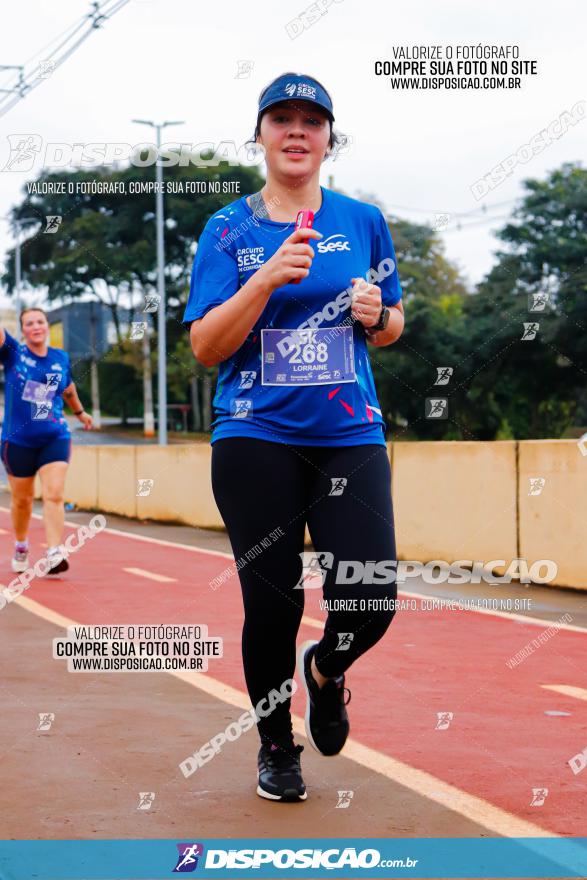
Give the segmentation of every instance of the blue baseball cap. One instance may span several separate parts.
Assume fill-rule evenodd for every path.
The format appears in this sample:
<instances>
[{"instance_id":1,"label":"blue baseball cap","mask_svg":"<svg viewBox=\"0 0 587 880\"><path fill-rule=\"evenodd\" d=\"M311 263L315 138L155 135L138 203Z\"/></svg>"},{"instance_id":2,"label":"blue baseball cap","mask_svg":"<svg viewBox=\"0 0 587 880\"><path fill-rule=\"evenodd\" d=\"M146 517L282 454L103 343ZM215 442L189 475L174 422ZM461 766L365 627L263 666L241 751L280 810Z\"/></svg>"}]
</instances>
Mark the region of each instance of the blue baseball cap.
<instances>
[{"instance_id":1,"label":"blue baseball cap","mask_svg":"<svg viewBox=\"0 0 587 880\"><path fill-rule=\"evenodd\" d=\"M305 101L321 108L326 112L332 122L334 119L332 102L326 90L313 78L299 74L284 74L274 81L261 96L258 109L258 117L271 106L290 100Z\"/></svg>"}]
</instances>

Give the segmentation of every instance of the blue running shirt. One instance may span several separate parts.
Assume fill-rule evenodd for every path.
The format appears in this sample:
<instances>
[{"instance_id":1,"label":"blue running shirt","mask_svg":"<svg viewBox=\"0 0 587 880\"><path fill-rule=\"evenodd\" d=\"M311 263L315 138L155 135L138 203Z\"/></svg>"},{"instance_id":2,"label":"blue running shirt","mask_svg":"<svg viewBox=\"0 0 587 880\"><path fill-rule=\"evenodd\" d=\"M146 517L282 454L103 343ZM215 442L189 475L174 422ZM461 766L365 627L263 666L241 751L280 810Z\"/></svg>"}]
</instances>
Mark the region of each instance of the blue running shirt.
<instances>
[{"instance_id":1,"label":"blue running shirt","mask_svg":"<svg viewBox=\"0 0 587 880\"><path fill-rule=\"evenodd\" d=\"M49 347L46 356L42 357L31 351L25 344L21 344L9 333L5 331L5 342L0 348L0 362L5 368L5 404L1 440L7 440L21 446L39 448L55 438L70 438L70 431L63 414L62 393L72 381L69 355L60 349Z\"/></svg>"},{"instance_id":2,"label":"blue running shirt","mask_svg":"<svg viewBox=\"0 0 587 880\"><path fill-rule=\"evenodd\" d=\"M384 423L376 393L363 325L352 320L350 306L351 277L362 277L381 287L383 304L391 307L402 298L393 243L381 209L321 187L323 201L312 226L324 237L308 241L315 253L309 275L298 284L289 283L274 290L257 322L240 348L219 366L211 442L228 437L248 437L302 445L333 446L385 444ZM294 223L277 222L255 216L244 196L212 215L201 235L193 263L190 291L183 322L187 326L230 298L294 231ZM318 329L318 335L308 335L311 329Z\"/></svg>"}]
</instances>

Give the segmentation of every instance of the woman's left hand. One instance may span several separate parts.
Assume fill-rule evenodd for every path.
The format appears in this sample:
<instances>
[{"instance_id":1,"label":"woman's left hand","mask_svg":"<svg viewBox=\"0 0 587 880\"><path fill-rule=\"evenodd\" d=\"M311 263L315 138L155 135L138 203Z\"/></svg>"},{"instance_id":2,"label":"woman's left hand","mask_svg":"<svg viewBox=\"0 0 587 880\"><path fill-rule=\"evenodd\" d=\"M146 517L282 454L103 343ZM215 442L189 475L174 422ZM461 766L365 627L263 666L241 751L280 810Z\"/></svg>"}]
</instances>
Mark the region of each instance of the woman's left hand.
<instances>
[{"instance_id":1,"label":"woman's left hand","mask_svg":"<svg viewBox=\"0 0 587 880\"><path fill-rule=\"evenodd\" d=\"M372 327L378 322L382 308L382 303L381 288L373 284L369 284L364 278L351 278L352 284L352 292L351 315L357 320L366 328Z\"/></svg>"},{"instance_id":2,"label":"woman's left hand","mask_svg":"<svg viewBox=\"0 0 587 880\"><path fill-rule=\"evenodd\" d=\"M83 423L84 430L88 430L92 429L93 425L93 421L92 416L84 411L77 416L79 421Z\"/></svg>"}]
</instances>

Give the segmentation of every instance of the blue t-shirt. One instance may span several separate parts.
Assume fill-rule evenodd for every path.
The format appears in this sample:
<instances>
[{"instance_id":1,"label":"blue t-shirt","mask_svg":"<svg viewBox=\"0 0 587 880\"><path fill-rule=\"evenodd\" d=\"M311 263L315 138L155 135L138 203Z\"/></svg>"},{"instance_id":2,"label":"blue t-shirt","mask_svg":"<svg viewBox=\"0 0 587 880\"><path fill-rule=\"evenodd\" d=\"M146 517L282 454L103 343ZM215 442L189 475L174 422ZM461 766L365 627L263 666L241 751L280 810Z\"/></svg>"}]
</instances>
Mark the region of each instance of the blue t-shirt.
<instances>
[{"instance_id":1,"label":"blue t-shirt","mask_svg":"<svg viewBox=\"0 0 587 880\"><path fill-rule=\"evenodd\" d=\"M377 398L363 325L351 318L351 278L362 277L381 288L383 304L392 306L402 298L393 243L385 218L379 208L321 187L323 201L312 226L324 237L308 240L315 253L309 275L298 284L289 283L274 290L259 318L241 347L219 366L211 442L228 437L247 437L304 445L335 446L385 444L385 425ZM255 216L244 196L212 215L201 235L193 263L190 292L183 320L186 327L234 295L259 267L271 257L294 231L294 223L277 222Z\"/></svg>"},{"instance_id":2,"label":"blue t-shirt","mask_svg":"<svg viewBox=\"0 0 587 880\"><path fill-rule=\"evenodd\" d=\"M70 431L63 414L62 393L72 382L69 354L59 349L49 347L46 356L42 357L31 351L25 344L21 344L9 333L5 331L5 342L0 348L0 362L5 368L5 403L1 439L21 446L39 448L55 438L70 438Z\"/></svg>"}]
</instances>

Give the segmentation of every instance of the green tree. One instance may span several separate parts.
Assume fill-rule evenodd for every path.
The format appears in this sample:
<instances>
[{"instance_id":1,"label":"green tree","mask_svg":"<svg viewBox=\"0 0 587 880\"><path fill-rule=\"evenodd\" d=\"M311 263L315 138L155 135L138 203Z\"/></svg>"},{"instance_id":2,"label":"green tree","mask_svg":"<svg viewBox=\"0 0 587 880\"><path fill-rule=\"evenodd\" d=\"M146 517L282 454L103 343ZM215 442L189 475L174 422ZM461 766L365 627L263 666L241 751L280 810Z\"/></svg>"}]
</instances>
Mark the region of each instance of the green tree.
<instances>
[{"instance_id":1,"label":"green tree","mask_svg":"<svg viewBox=\"0 0 587 880\"><path fill-rule=\"evenodd\" d=\"M437 439L452 434L459 437L462 430L458 420L452 416L453 405L449 406L450 421L425 419L425 398L446 396L447 386L436 386L439 367L452 367L456 375L449 385L450 390L458 376L458 365L465 353L464 309L467 296L467 289L457 270L446 258L442 243L435 232L428 226L395 219L390 224L396 252L399 275L404 293L406 323L403 335L393 346L378 349L370 348L370 354L383 414L390 423L393 437L412 436L427 439Z\"/></svg>"},{"instance_id":2,"label":"green tree","mask_svg":"<svg viewBox=\"0 0 587 880\"><path fill-rule=\"evenodd\" d=\"M122 379L120 388L133 393L140 387L140 341L126 344L121 321L121 308L129 309L129 320L143 320L144 297L157 291L155 195L147 193L128 194L129 183L153 180L155 168L130 166L120 170L101 167L67 173L44 171L36 183L41 184L65 181L66 194L39 195L24 188L22 202L12 210L12 219L38 217L21 249L23 278L28 289L45 291L49 303L66 302L79 298L99 300L109 308L116 331L117 351L107 354L108 368L100 371L108 385L111 376ZM235 197L221 191L227 182L245 192L253 192L264 183L257 169L222 162L215 166L176 165L164 169L164 180L174 191L164 198L165 219L165 268L168 351L172 352L185 332L181 321L196 242L209 216ZM119 192L75 195L76 183L94 181L124 185L128 192ZM14 287L13 250L6 255L6 270L1 280L10 289ZM45 218L49 215L61 215L62 221L56 233L44 234ZM187 182L205 185L206 192L194 196L180 187ZM177 391L180 403L189 398L189 380L183 393ZM105 389L112 408L119 392L111 394ZM122 414L135 410L134 403L128 402ZM118 374L111 366L118 357L120 367ZM212 183L221 193L208 192ZM210 153L201 156L206 162L212 158ZM156 334L152 341L156 347Z\"/></svg>"},{"instance_id":3,"label":"green tree","mask_svg":"<svg viewBox=\"0 0 587 880\"><path fill-rule=\"evenodd\" d=\"M148 193L130 194L122 192L90 194L29 194L25 186L23 202L12 210L12 219L38 217L38 223L22 248L23 277L30 288L45 289L49 302L67 301L84 296L100 300L110 309L120 346L123 336L120 325L121 306L131 309L140 308L146 294L156 292L157 280L156 249L155 196ZM167 311L170 321L176 321L189 275L194 244L209 216L233 198L214 193L192 195L185 192L164 196ZM262 181L256 168L230 165L223 161L218 167L172 166L165 169L164 179L170 186L187 181L206 184L229 181L248 191L258 188ZM125 185L153 180L155 168L130 166L120 171L103 167L70 172L43 172L37 183L67 182L75 190L75 183L94 181ZM14 284L12 250L6 256L6 270L1 280L10 289ZM43 234L47 215L59 215L63 220L55 234Z\"/></svg>"},{"instance_id":4,"label":"green tree","mask_svg":"<svg viewBox=\"0 0 587 880\"><path fill-rule=\"evenodd\" d=\"M497 263L467 303L466 317L471 346L470 360L474 371L468 394L485 411L486 429L490 437L508 429L517 438L560 437L573 422L584 395L587 361L585 333L587 325L587 172L578 165L565 164L542 181L529 179L524 182L525 195L510 221L498 235L508 248L497 254ZM535 339L524 340L524 324L538 324ZM542 311L535 311L536 295L547 298Z\"/></svg>"}]
</instances>

